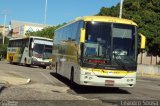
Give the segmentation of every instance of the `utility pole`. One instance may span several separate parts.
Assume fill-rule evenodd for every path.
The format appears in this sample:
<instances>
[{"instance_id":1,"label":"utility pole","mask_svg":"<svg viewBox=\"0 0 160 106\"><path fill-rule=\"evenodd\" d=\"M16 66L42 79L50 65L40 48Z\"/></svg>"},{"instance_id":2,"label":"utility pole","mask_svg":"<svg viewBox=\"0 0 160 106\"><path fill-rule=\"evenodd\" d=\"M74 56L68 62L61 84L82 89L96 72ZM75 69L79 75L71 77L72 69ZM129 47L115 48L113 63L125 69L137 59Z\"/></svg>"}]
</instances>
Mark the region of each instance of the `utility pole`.
<instances>
[{"instance_id":1,"label":"utility pole","mask_svg":"<svg viewBox=\"0 0 160 106\"><path fill-rule=\"evenodd\" d=\"M122 14L123 4L123 0L121 0L120 5L120 7L119 18L122 18Z\"/></svg>"},{"instance_id":2,"label":"utility pole","mask_svg":"<svg viewBox=\"0 0 160 106\"><path fill-rule=\"evenodd\" d=\"M6 23L7 13L6 9L3 14L4 14L4 18L3 29L3 46L4 44L5 38L6 26L5 27Z\"/></svg>"},{"instance_id":3,"label":"utility pole","mask_svg":"<svg viewBox=\"0 0 160 106\"><path fill-rule=\"evenodd\" d=\"M44 26L46 26L47 13L47 0L45 0L45 7L44 20Z\"/></svg>"}]
</instances>

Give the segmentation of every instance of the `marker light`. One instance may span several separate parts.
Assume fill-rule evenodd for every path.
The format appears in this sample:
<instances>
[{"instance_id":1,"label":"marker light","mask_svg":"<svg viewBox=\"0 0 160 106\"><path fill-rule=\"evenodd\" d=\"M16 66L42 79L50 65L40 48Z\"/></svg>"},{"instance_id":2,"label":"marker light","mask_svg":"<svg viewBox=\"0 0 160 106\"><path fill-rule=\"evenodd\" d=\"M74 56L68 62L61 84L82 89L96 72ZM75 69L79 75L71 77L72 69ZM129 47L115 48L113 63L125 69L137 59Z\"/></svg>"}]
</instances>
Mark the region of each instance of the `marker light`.
<instances>
[{"instance_id":1,"label":"marker light","mask_svg":"<svg viewBox=\"0 0 160 106\"><path fill-rule=\"evenodd\" d=\"M104 60L88 60L88 62L93 63L106 63L106 61Z\"/></svg>"}]
</instances>

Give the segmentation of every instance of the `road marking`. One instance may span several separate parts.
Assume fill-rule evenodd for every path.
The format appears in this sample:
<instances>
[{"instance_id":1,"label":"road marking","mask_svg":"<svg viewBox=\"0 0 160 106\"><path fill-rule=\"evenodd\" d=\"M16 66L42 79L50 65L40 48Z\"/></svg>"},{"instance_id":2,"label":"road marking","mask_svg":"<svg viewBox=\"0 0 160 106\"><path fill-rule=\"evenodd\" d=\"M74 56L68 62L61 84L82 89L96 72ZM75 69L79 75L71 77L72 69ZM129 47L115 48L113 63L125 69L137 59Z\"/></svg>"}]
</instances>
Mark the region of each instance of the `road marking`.
<instances>
[{"instance_id":1,"label":"road marking","mask_svg":"<svg viewBox=\"0 0 160 106\"><path fill-rule=\"evenodd\" d=\"M41 75L45 77L48 81L54 85L55 85L55 83L47 77L44 73L40 72Z\"/></svg>"}]
</instances>

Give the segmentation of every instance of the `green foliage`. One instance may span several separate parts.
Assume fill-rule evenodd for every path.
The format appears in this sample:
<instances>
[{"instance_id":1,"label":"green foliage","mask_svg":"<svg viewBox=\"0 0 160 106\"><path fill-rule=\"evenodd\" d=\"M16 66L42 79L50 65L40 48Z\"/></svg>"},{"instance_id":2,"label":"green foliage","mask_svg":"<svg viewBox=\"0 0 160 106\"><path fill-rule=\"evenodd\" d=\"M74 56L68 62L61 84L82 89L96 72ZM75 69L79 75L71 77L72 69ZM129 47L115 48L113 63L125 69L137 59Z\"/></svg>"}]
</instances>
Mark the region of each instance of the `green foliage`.
<instances>
[{"instance_id":1,"label":"green foliage","mask_svg":"<svg viewBox=\"0 0 160 106\"><path fill-rule=\"evenodd\" d=\"M0 43L0 57L3 56L1 57L6 58L6 55L8 43L9 39L5 37L5 41L4 44L5 42L4 46L2 42ZM0 32L0 38L3 38L2 37L2 35ZM1 39L1 41L2 41L3 40Z\"/></svg>"},{"instance_id":2,"label":"green foliage","mask_svg":"<svg viewBox=\"0 0 160 106\"><path fill-rule=\"evenodd\" d=\"M2 36L2 33L0 33L0 36Z\"/></svg>"},{"instance_id":3,"label":"green foliage","mask_svg":"<svg viewBox=\"0 0 160 106\"><path fill-rule=\"evenodd\" d=\"M138 24L139 28L139 33L140 33L144 34L147 38L147 42L146 46L147 46L146 50L153 55L159 55L160 57L160 0L124 0L123 7L123 13L122 17L125 18L130 19L134 21ZM108 8L102 7L100 11L97 15L105 15L114 16L118 17L119 15L119 4L118 4L114 7Z\"/></svg>"},{"instance_id":4,"label":"green foliage","mask_svg":"<svg viewBox=\"0 0 160 106\"><path fill-rule=\"evenodd\" d=\"M0 49L1 47L0 52L0 58L6 59L7 53L7 45L4 45L0 44Z\"/></svg>"},{"instance_id":5,"label":"green foliage","mask_svg":"<svg viewBox=\"0 0 160 106\"><path fill-rule=\"evenodd\" d=\"M47 27L41 30L42 31L32 32L26 32L26 36L37 36L51 38L52 39L54 35L55 26L54 28L54 26L52 27Z\"/></svg>"}]
</instances>

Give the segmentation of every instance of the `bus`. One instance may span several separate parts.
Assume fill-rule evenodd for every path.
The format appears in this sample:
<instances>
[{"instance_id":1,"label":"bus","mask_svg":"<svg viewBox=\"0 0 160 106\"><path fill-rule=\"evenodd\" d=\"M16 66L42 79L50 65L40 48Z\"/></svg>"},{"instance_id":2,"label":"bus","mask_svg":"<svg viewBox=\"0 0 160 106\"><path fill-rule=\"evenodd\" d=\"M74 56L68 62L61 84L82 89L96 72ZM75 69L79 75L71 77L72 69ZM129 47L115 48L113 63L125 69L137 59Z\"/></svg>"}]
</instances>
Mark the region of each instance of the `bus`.
<instances>
[{"instance_id":1,"label":"bus","mask_svg":"<svg viewBox=\"0 0 160 106\"><path fill-rule=\"evenodd\" d=\"M105 16L85 16L83 17L79 17L63 26L59 28L55 31L55 36L53 40L53 48L52 55L53 53L52 61L55 67L56 73L68 79L73 83L80 85L88 86L115 87L133 87L136 83L137 57L138 53L137 50L139 43L143 49L145 41L144 38L146 37L141 34L141 43L138 42L137 25L136 23L130 20L113 17Z\"/></svg>"},{"instance_id":2,"label":"bus","mask_svg":"<svg viewBox=\"0 0 160 106\"><path fill-rule=\"evenodd\" d=\"M32 36L28 36L30 37L20 38L11 38L9 41L8 47L7 50L7 60L12 64L21 64L27 66L39 66L45 69L46 67L51 65L52 59L52 52L53 40L48 38L42 37Z\"/></svg>"}]
</instances>

